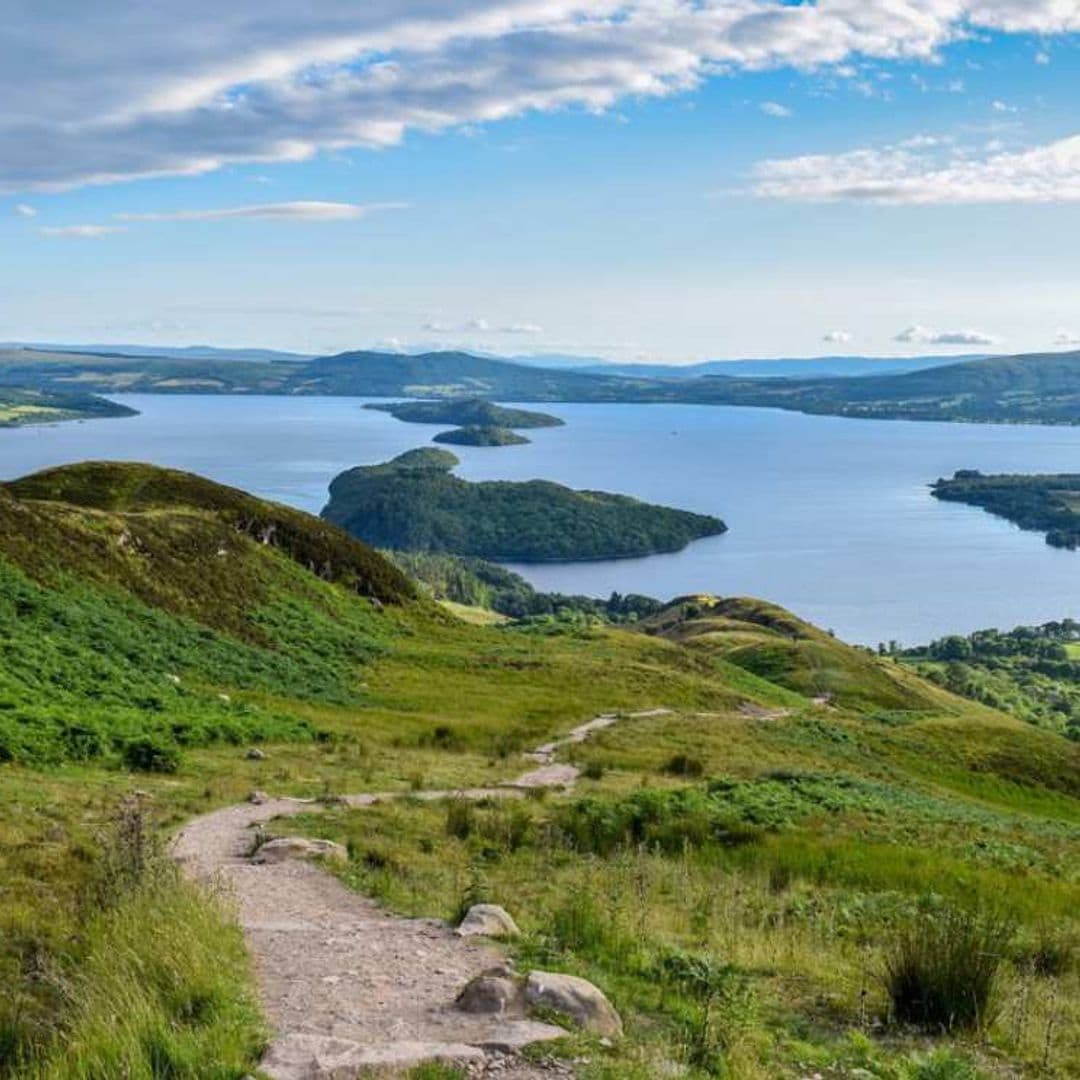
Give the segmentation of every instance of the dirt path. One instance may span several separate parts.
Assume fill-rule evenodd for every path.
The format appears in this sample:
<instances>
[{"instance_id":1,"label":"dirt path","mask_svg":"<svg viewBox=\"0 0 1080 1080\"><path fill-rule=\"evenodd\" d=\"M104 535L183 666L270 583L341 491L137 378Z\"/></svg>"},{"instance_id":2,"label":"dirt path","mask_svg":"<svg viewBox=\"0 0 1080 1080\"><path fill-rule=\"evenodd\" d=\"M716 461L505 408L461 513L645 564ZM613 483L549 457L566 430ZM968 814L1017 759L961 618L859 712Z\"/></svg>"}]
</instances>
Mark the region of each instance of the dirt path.
<instances>
[{"instance_id":1,"label":"dirt path","mask_svg":"<svg viewBox=\"0 0 1080 1080\"><path fill-rule=\"evenodd\" d=\"M311 862L295 860L257 865L249 861L254 826L274 819L319 809L320 804L309 800L271 799L266 802L229 807L192 820L174 840L173 855L191 877L223 886L234 900L256 971L261 1002L276 1034L260 1067L273 1080L352 1080L367 1068L396 1074L420 1062L434 1060L463 1065L472 1076L496 1075L514 1080L573 1075L566 1065L529 1066L515 1054L524 1045L559 1037L563 1030L537 1022L468 1016L452 1008L457 994L471 978L503 960L495 948L460 938L442 921L394 917ZM539 767L497 787L422 793L423 799L521 797L532 787L572 787L580 771L555 760L560 748L581 742L620 719L607 713L525 756ZM345 796L351 806L364 806L400 796L391 793ZM631 714L632 718L659 715L664 709Z\"/></svg>"}]
</instances>

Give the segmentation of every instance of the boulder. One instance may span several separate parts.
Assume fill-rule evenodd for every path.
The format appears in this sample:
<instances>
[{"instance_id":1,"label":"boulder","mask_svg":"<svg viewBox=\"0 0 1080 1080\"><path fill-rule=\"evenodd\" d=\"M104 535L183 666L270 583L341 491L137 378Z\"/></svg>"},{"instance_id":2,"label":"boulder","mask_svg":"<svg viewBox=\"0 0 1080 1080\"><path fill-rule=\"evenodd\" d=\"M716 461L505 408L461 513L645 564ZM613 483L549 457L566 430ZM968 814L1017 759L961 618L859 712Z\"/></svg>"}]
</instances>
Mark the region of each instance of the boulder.
<instances>
[{"instance_id":1,"label":"boulder","mask_svg":"<svg viewBox=\"0 0 1080 1080\"><path fill-rule=\"evenodd\" d=\"M617 1037L622 1035L622 1023L617 1013L604 994L596 986L584 979L570 975L533 971L527 977L524 989L525 1002L531 1008L549 1009L565 1016L582 1029L600 1036Z\"/></svg>"},{"instance_id":2,"label":"boulder","mask_svg":"<svg viewBox=\"0 0 1080 1080\"><path fill-rule=\"evenodd\" d=\"M462 937L481 936L496 938L517 937L521 932L511 916L498 904L474 904L468 911L456 930L457 934Z\"/></svg>"},{"instance_id":3,"label":"boulder","mask_svg":"<svg viewBox=\"0 0 1080 1080\"><path fill-rule=\"evenodd\" d=\"M472 1014L502 1016L510 1013L523 1015L523 986L509 967L500 966L488 970L473 978L458 995L455 1005L459 1010Z\"/></svg>"},{"instance_id":4,"label":"boulder","mask_svg":"<svg viewBox=\"0 0 1080 1080\"><path fill-rule=\"evenodd\" d=\"M266 756L265 752L256 747L252 747L246 752L245 756L247 760L256 761L260 761L265 760Z\"/></svg>"},{"instance_id":5,"label":"boulder","mask_svg":"<svg viewBox=\"0 0 1080 1080\"><path fill-rule=\"evenodd\" d=\"M260 846L252 860L256 864L278 863L292 859L316 858L321 857L337 862L346 862L348 858L347 849L343 846L328 840L299 837L285 837L271 840Z\"/></svg>"},{"instance_id":6,"label":"boulder","mask_svg":"<svg viewBox=\"0 0 1080 1080\"><path fill-rule=\"evenodd\" d=\"M249 793L247 801L254 805L262 805L271 800L270 797L266 792L256 789Z\"/></svg>"}]
</instances>

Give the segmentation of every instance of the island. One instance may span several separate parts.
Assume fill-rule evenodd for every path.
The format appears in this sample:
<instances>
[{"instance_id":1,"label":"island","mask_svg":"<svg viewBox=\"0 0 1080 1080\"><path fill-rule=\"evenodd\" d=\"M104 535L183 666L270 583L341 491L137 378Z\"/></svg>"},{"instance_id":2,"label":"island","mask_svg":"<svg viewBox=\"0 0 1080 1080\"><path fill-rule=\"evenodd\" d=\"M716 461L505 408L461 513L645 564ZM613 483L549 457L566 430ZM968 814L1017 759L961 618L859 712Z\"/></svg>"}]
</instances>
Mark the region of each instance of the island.
<instances>
[{"instance_id":1,"label":"island","mask_svg":"<svg viewBox=\"0 0 1080 1080\"><path fill-rule=\"evenodd\" d=\"M432 448L411 450L384 464L352 468L335 477L330 486L330 499L321 516L358 538L381 548L445 553L524 562L600 560L678 551L696 539L724 534L727 525L716 517L650 504L622 495L576 490L543 480L468 482L451 473L460 461L449 451Z\"/></svg>"},{"instance_id":2,"label":"island","mask_svg":"<svg viewBox=\"0 0 1080 1080\"><path fill-rule=\"evenodd\" d=\"M939 499L977 506L1012 522L1024 530L1042 532L1050 546L1075 550L1080 546L1080 474L985 475L977 470L958 470L951 479L941 479L932 485L932 494Z\"/></svg>"},{"instance_id":3,"label":"island","mask_svg":"<svg viewBox=\"0 0 1080 1080\"><path fill-rule=\"evenodd\" d=\"M488 447L530 444L529 439L505 427L469 425L436 434L432 440L437 443L469 446Z\"/></svg>"},{"instance_id":4,"label":"island","mask_svg":"<svg viewBox=\"0 0 1080 1080\"><path fill-rule=\"evenodd\" d=\"M389 413L397 419L407 422L430 424L451 424L463 427L476 427L514 429L529 429L562 426L565 422L559 418L545 413L502 406L481 398L453 398L442 400L367 404L365 408Z\"/></svg>"},{"instance_id":5,"label":"island","mask_svg":"<svg viewBox=\"0 0 1080 1080\"><path fill-rule=\"evenodd\" d=\"M0 427L13 427L62 421L114 417L127 417L137 415L137 411L128 407L91 394L53 393L38 390L1 387L0 392Z\"/></svg>"}]
</instances>

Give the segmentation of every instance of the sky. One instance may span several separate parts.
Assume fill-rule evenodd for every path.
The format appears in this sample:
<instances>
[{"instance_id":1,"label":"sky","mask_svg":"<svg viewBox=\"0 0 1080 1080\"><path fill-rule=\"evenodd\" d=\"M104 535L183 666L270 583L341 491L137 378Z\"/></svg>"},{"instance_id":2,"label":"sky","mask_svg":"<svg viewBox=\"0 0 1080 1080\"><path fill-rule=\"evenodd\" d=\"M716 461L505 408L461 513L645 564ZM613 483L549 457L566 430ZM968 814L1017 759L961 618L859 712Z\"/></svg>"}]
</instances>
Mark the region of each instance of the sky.
<instances>
[{"instance_id":1,"label":"sky","mask_svg":"<svg viewBox=\"0 0 1080 1080\"><path fill-rule=\"evenodd\" d=\"M552 354L673 363L740 357L1050 351L1080 346L1080 0L304 0L163 0L6 0L0 41L0 340L259 346L322 354L357 348L470 348L503 355Z\"/></svg>"}]
</instances>

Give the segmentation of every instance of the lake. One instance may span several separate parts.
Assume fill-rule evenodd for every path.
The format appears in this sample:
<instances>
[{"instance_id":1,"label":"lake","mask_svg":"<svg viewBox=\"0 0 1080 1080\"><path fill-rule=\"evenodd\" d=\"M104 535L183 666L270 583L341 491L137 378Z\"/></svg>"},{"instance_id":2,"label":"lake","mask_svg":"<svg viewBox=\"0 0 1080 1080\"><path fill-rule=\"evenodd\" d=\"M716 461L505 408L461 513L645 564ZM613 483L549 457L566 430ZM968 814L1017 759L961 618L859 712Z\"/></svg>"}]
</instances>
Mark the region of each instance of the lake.
<instances>
[{"instance_id":1,"label":"lake","mask_svg":"<svg viewBox=\"0 0 1080 1080\"><path fill-rule=\"evenodd\" d=\"M975 508L939 502L929 495L928 482L961 468L1024 472L1080 471L1080 428L973 425L850 420L767 410L701 406L560 404L540 407L565 419L568 426L528 432L531 446L455 449L467 479L549 479L576 487L621 492L668 505L719 515L729 524L727 535L698 542L677 554L622 561L513 567L542 589L604 596L615 590L667 597L693 592L759 596L779 603L849 641L870 644L891 639L913 645L943 634L1080 616L1080 554L1049 548L1040 534L1026 533ZM363 407L359 399L125 395L116 397L142 412L135 418L0 430L0 478L12 478L47 466L87 459L143 460L185 469L316 513L324 503L329 479L346 467L377 462L429 441L439 427L407 424Z\"/></svg>"}]
</instances>

